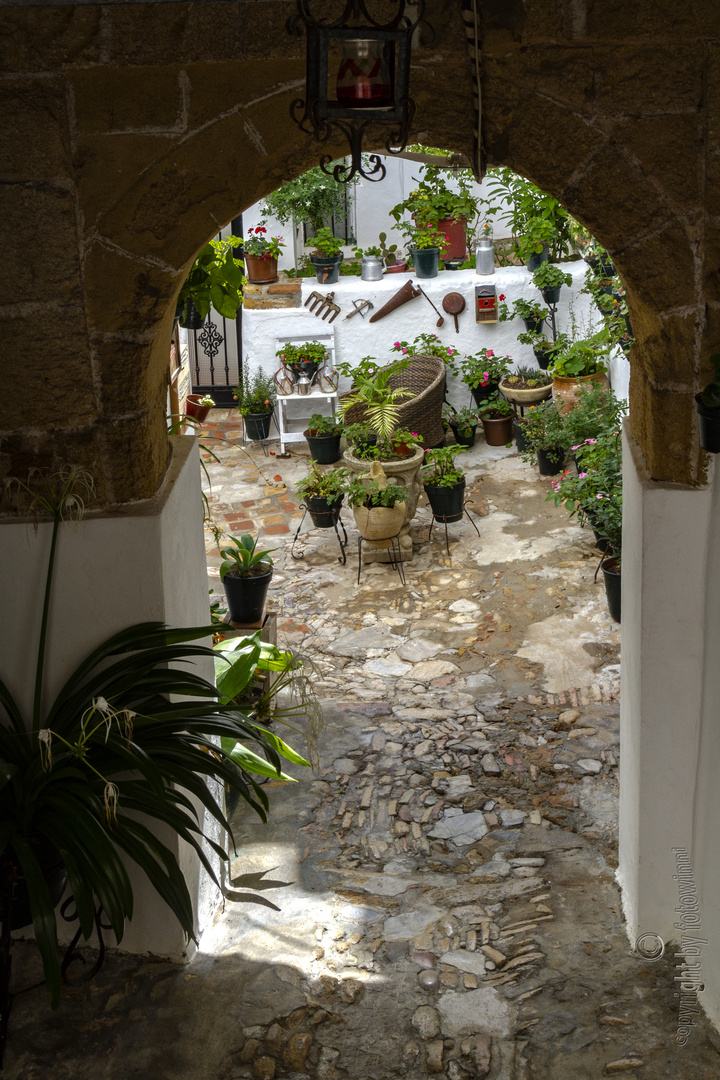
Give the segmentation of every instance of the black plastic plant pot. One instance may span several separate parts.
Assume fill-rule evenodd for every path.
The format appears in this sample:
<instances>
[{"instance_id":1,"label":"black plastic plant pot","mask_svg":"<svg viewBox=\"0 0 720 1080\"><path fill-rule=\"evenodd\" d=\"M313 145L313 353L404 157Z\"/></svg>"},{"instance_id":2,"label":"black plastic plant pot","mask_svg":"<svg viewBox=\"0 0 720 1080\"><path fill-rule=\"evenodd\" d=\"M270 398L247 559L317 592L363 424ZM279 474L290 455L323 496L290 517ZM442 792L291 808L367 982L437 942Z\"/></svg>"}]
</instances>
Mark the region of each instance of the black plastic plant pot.
<instances>
[{"instance_id":1,"label":"black plastic plant pot","mask_svg":"<svg viewBox=\"0 0 720 1080\"><path fill-rule=\"evenodd\" d=\"M306 430L305 437L310 450L311 458L319 464L331 464L337 461L340 456L340 449L341 435L320 435L312 436L308 435Z\"/></svg>"},{"instance_id":2,"label":"black plastic plant pot","mask_svg":"<svg viewBox=\"0 0 720 1080\"><path fill-rule=\"evenodd\" d=\"M710 453L720 453L720 408L710 408L702 404L700 393L695 398L697 411L699 416L699 423L700 443L703 450Z\"/></svg>"},{"instance_id":3,"label":"black plastic plant pot","mask_svg":"<svg viewBox=\"0 0 720 1080\"><path fill-rule=\"evenodd\" d=\"M361 457L370 448L376 445L377 441L377 434L371 434L365 437L355 439L353 446L353 450L356 456Z\"/></svg>"},{"instance_id":4,"label":"black plastic plant pot","mask_svg":"<svg viewBox=\"0 0 720 1080\"><path fill-rule=\"evenodd\" d=\"M307 360L301 360L286 364L297 377L303 375L312 380L321 365L321 361Z\"/></svg>"},{"instance_id":5,"label":"black plastic plant pot","mask_svg":"<svg viewBox=\"0 0 720 1080\"><path fill-rule=\"evenodd\" d=\"M469 434L462 435L458 426L452 422L450 422L450 427L453 433L457 445L463 446L468 448L474 446L475 442L477 428L477 424L472 426Z\"/></svg>"},{"instance_id":6,"label":"black plastic plant pot","mask_svg":"<svg viewBox=\"0 0 720 1080\"><path fill-rule=\"evenodd\" d=\"M205 319L199 313L193 301L189 298L186 304L187 314L185 319L180 318L180 326L185 329L199 330L203 327Z\"/></svg>"},{"instance_id":7,"label":"black plastic plant pot","mask_svg":"<svg viewBox=\"0 0 720 1080\"><path fill-rule=\"evenodd\" d=\"M547 476L553 476L559 474L563 468L564 458L564 454L562 450L554 450L551 457L549 452L542 449L536 449L536 456L540 475Z\"/></svg>"},{"instance_id":8,"label":"black plastic plant pot","mask_svg":"<svg viewBox=\"0 0 720 1080\"><path fill-rule=\"evenodd\" d=\"M550 350L538 349L534 348L533 351L536 359L541 370L548 370L550 363L552 354Z\"/></svg>"},{"instance_id":9,"label":"black plastic plant pot","mask_svg":"<svg viewBox=\"0 0 720 1080\"><path fill-rule=\"evenodd\" d=\"M245 435L252 440L265 440L268 438L273 414L271 413L248 414L244 415Z\"/></svg>"},{"instance_id":10,"label":"black plastic plant pot","mask_svg":"<svg viewBox=\"0 0 720 1080\"><path fill-rule=\"evenodd\" d=\"M331 257L310 256L310 260L315 270L318 283L324 285L337 283L339 279L340 267L343 260L343 254L341 253L335 256Z\"/></svg>"},{"instance_id":11,"label":"black plastic plant pot","mask_svg":"<svg viewBox=\"0 0 720 1080\"><path fill-rule=\"evenodd\" d=\"M609 611L612 619L618 623L621 623L621 573L617 558L611 558L602 560L601 567L603 574Z\"/></svg>"},{"instance_id":12,"label":"black plastic plant pot","mask_svg":"<svg viewBox=\"0 0 720 1080\"><path fill-rule=\"evenodd\" d=\"M528 333L540 333L545 322L544 318L539 319L531 318L522 319Z\"/></svg>"},{"instance_id":13,"label":"black plastic plant pot","mask_svg":"<svg viewBox=\"0 0 720 1080\"><path fill-rule=\"evenodd\" d=\"M533 272L539 268L542 263L547 261L549 256L549 246L544 244L542 251L538 253L534 253L526 260L526 268L531 272Z\"/></svg>"},{"instance_id":14,"label":"black plastic plant pot","mask_svg":"<svg viewBox=\"0 0 720 1080\"><path fill-rule=\"evenodd\" d=\"M241 576L230 571L225 576L222 583L225 591L230 618L232 622L244 625L256 623L262 619L265 606L266 597L273 572L271 568L260 574L248 576Z\"/></svg>"},{"instance_id":15,"label":"black plastic plant pot","mask_svg":"<svg viewBox=\"0 0 720 1080\"><path fill-rule=\"evenodd\" d=\"M304 501L315 527L323 529L332 528L337 520L344 497L342 493L333 500L322 497L306 497Z\"/></svg>"},{"instance_id":16,"label":"black plastic plant pot","mask_svg":"<svg viewBox=\"0 0 720 1080\"><path fill-rule=\"evenodd\" d=\"M428 485L424 486L435 520L448 523L459 521L463 515L464 494L466 485L464 478L452 487L437 487Z\"/></svg>"},{"instance_id":17,"label":"black plastic plant pot","mask_svg":"<svg viewBox=\"0 0 720 1080\"><path fill-rule=\"evenodd\" d=\"M496 393L500 382L489 381L485 386L472 387L471 392L477 405L481 405L485 401Z\"/></svg>"},{"instance_id":18,"label":"black plastic plant pot","mask_svg":"<svg viewBox=\"0 0 720 1080\"><path fill-rule=\"evenodd\" d=\"M559 302L562 285L558 286L547 286L541 290L542 295L544 300L548 305L553 306Z\"/></svg>"},{"instance_id":19,"label":"black plastic plant pot","mask_svg":"<svg viewBox=\"0 0 720 1080\"><path fill-rule=\"evenodd\" d=\"M603 536L597 529L593 528L594 535L597 549L602 552L606 551L610 543L607 537Z\"/></svg>"},{"instance_id":20,"label":"black plastic plant pot","mask_svg":"<svg viewBox=\"0 0 720 1080\"><path fill-rule=\"evenodd\" d=\"M527 441L524 434L523 425L514 420L513 427L517 449L520 452L526 451L528 447Z\"/></svg>"}]
</instances>

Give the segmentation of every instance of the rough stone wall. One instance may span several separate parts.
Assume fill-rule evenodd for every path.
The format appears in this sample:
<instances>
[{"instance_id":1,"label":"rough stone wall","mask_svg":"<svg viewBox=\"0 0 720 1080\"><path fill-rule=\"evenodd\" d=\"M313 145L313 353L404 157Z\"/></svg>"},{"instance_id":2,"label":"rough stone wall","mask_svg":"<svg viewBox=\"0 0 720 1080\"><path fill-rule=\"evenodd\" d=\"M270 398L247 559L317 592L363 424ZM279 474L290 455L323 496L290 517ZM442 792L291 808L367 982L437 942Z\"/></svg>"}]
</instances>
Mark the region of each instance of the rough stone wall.
<instances>
[{"instance_id":1,"label":"rough stone wall","mask_svg":"<svg viewBox=\"0 0 720 1080\"><path fill-rule=\"evenodd\" d=\"M4 9L0 10L0 190L6 239L0 314L6 404L0 422L0 475L21 474L29 465L79 461L94 468L102 503L142 499L154 493L166 467L165 398L167 355L175 298L197 250L223 225L277 185L317 162L320 148L289 119L289 102L303 93L304 41L287 36L284 25L295 4L280 0ZM631 405L633 429L654 478L693 484L704 477L692 397L708 370L707 356L717 344L720 315L720 15L714 0L676 6L655 0L482 0L484 134L490 164L508 164L551 191L610 248L627 286L637 344L632 355ZM417 106L415 138L470 153L473 134L471 70L459 4L451 0L428 0L427 17L437 32L434 44L415 52L412 89ZM323 148L340 154L340 140Z\"/></svg>"}]
</instances>

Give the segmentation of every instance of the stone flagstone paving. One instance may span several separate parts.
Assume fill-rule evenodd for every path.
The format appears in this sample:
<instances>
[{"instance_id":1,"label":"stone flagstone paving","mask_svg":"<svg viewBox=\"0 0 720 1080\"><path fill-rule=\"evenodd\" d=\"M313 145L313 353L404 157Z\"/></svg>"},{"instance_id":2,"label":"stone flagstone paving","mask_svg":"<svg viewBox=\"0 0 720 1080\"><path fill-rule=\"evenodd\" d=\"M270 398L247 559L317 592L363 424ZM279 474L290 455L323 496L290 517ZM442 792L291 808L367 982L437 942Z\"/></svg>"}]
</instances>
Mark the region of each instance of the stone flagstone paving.
<instances>
[{"instance_id":1,"label":"stone flagstone paving","mask_svg":"<svg viewBox=\"0 0 720 1080\"><path fill-rule=\"evenodd\" d=\"M297 561L288 552L301 515L292 486L308 466L304 446L284 460L207 440L222 462L208 462L214 520L228 533L251 531L278 548L269 607L279 613L280 641L305 655L324 716L312 772L290 765L298 784L268 783L271 811L268 827L238 809L233 818L238 849L231 876L260 871L281 884L263 894L280 909L229 902L202 939L199 953L188 967L114 954L89 988L70 989L57 1017L47 1012L41 990L19 997L15 1005L5 1074L8 1080L58 1078L145 1076L218 1080L387 1080L391 1078L584 1080L604 1076L701 1080L720 1077L720 1039L700 1017L687 1047L676 1047L677 1008L671 960L645 964L630 950L615 882L620 628L610 620L601 586L592 582L597 560L592 537L543 499L549 484L510 450L479 445L463 459L480 538L467 521L450 526L450 557L438 529L428 543L429 510L420 506L414 528L415 559L405 567L405 587L389 565L365 565L359 586L351 513L343 511L350 538L347 566L338 564L335 534L303 527ZM231 413L214 417L208 433L238 439ZM209 583L220 597L216 540L208 532ZM31 945L15 950L24 977L38 969Z\"/></svg>"}]
</instances>

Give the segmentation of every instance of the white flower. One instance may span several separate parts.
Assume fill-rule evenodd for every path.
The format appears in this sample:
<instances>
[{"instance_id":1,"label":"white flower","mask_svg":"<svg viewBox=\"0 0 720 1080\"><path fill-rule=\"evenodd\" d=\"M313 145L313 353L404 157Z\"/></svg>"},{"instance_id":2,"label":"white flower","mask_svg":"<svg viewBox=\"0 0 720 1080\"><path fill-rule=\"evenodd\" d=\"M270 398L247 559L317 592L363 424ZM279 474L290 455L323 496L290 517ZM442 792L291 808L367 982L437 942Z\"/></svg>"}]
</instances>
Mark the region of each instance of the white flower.
<instances>
[{"instance_id":1,"label":"white flower","mask_svg":"<svg viewBox=\"0 0 720 1080\"><path fill-rule=\"evenodd\" d=\"M50 729L44 728L38 731L38 740L41 758L42 769L47 772L52 766L52 734Z\"/></svg>"}]
</instances>

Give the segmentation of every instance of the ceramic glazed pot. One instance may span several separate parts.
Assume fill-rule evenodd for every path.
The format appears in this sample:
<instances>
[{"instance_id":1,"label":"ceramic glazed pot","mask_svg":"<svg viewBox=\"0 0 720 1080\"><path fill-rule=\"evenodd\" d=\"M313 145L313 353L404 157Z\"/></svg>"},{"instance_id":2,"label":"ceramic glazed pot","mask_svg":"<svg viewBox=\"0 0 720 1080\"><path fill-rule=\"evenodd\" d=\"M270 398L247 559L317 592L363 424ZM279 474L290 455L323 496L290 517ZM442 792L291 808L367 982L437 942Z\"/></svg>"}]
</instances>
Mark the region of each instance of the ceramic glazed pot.
<instances>
[{"instance_id":1,"label":"ceramic glazed pot","mask_svg":"<svg viewBox=\"0 0 720 1080\"><path fill-rule=\"evenodd\" d=\"M549 383L545 386L527 389L516 389L501 381L499 389L502 394L507 400L523 406L533 405L552 397L553 384Z\"/></svg>"},{"instance_id":2,"label":"ceramic glazed pot","mask_svg":"<svg viewBox=\"0 0 720 1080\"><path fill-rule=\"evenodd\" d=\"M340 267L343 260L343 252L335 256L327 258L318 256L310 256L310 261L315 270L318 283L325 285L337 283L339 279Z\"/></svg>"},{"instance_id":3,"label":"ceramic glazed pot","mask_svg":"<svg viewBox=\"0 0 720 1080\"><path fill-rule=\"evenodd\" d=\"M580 392L583 387L594 385L608 389L610 385L607 376L604 372L597 372L593 374L576 378L569 378L556 376L553 378L552 391L553 398L558 404L559 412L564 413L570 412L578 402Z\"/></svg>"},{"instance_id":4,"label":"ceramic glazed pot","mask_svg":"<svg viewBox=\"0 0 720 1080\"><path fill-rule=\"evenodd\" d=\"M246 254L244 257L247 277L249 282L255 284L273 283L278 279L277 266L277 258L270 258L264 259L259 257Z\"/></svg>"},{"instance_id":5,"label":"ceramic glazed pot","mask_svg":"<svg viewBox=\"0 0 720 1080\"><path fill-rule=\"evenodd\" d=\"M513 418L511 414L510 416L494 419L481 418L487 444L493 446L501 446L511 442L513 435Z\"/></svg>"}]
</instances>

